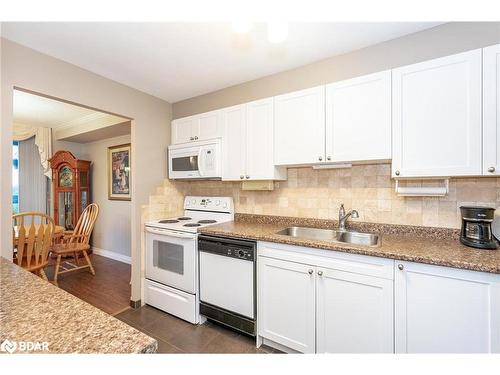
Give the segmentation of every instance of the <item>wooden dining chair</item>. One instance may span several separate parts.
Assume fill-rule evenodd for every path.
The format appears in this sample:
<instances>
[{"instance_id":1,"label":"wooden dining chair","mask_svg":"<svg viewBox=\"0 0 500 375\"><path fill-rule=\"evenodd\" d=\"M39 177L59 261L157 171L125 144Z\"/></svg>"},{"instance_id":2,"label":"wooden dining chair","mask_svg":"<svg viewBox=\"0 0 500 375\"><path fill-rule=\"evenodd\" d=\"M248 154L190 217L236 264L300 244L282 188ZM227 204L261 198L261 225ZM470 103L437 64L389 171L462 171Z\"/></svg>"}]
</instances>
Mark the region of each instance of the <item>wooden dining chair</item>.
<instances>
[{"instance_id":1,"label":"wooden dining chair","mask_svg":"<svg viewBox=\"0 0 500 375\"><path fill-rule=\"evenodd\" d=\"M33 273L40 275L42 278L48 281L44 268L48 265L50 248L52 243L55 226L54 220L49 216L45 214L37 212L26 212L13 215L13 245L15 250L14 258L14 262L18 265Z\"/></svg>"},{"instance_id":2,"label":"wooden dining chair","mask_svg":"<svg viewBox=\"0 0 500 375\"><path fill-rule=\"evenodd\" d=\"M52 254L57 257L54 274L54 282L57 286L57 280L59 275L85 268L89 268L91 273L95 276L95 271L87 252L90 248L90 237L99 212L99 206L93 202L85 208L80 217L75 228L72 232L66 232L61 242L52 246ZM74 264L68 261L64 261L61 265L61 258L68 255L73 255ZM83 254L87 264L80 266L79 263L79 257L80 253Z\"/></svg>"}]
</instances>

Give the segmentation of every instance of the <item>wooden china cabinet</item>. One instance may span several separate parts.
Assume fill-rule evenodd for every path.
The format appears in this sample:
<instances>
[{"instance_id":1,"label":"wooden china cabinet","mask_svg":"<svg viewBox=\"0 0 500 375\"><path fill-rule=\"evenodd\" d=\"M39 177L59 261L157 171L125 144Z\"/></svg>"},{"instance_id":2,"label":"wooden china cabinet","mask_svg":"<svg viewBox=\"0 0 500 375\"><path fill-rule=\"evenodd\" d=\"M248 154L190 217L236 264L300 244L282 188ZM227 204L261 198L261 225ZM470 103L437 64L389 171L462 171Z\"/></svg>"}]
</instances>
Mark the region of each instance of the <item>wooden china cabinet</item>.
<instances>
[{"instance_id":1,"label":"wooden china cabinet","mask_svg":"<svg viewBox=\"0 0 500 375\"><path fill-rule=\"evenodd\" d=\"M49 161L52 171L52 175L54 210L54 216L55 224L65 227L67 230L71 230L75 227L79 217L87 205L91 203L90 199L91 195L90 186L90 169L91 161L79 160L70 151L57 151Z\"/></svg>"}]
</instances>

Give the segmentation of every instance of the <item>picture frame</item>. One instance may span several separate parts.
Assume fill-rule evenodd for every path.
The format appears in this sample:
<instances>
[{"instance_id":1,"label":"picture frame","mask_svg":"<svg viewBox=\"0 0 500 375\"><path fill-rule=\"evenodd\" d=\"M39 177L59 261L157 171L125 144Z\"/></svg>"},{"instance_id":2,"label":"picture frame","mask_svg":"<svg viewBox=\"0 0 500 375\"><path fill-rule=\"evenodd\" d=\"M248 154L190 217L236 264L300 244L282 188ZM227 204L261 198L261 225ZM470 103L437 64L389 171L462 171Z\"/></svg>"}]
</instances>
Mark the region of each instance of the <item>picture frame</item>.
<instances>
[{"instance_id":1,"label":"picture frame","mask_svg":"<svg viewBox=\"0 0 500 375\"><path fill-rule=\"evenodd\" d=\"M108 154L107 158L108 162L108 200L116 200L131 201L131 144L130 144L125 144L108 147Z\"/></svg>"}]
</instances>

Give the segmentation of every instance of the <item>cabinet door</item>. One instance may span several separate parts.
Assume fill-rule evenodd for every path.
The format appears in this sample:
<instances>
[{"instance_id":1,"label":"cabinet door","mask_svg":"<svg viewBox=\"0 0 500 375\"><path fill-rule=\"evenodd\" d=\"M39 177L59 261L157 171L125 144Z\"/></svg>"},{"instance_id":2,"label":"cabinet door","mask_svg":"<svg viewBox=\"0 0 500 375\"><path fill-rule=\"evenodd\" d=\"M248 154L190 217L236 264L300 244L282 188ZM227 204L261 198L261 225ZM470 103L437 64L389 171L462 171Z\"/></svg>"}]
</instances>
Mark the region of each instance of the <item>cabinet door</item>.
<instances>
[{"instance_id":1,"label":"cabinet door","mask_svg":"<svg viewBox=\"0 0 500 375\"><path fill-rule=\"evenodd\" d=\"M303 353L315 353L315 278L314 267L298 263L284 261L263 257L258 257L258 335Z\"/></svg>"},{"instance_id":2,"label":"cabinet door","mask_svg":"<svg viewBox=\"0 0 500 375\"><path fill-rule=\"evenodd\" d=\"M471 51L399 68L393 70L392 82L393 86L393 159L392 168L393 176L406 177L458 176L481 175L481 49Z\"/></svg>"},{"instance_id":3,"label":"cabinet door","mask_svg":"<svg viewBox=\"0 0 500 375\"><path fill-rule=\"evenodd\" d=\"M396 262L395 279L395 348L397 353L477 353L500 352L500 275L491 274L406 262Z\"/></svg>"},{"instance_id":4,"label":"cabinet door","mask_svg":"<svg viewBox=\"0 0 500 375\"><path fill-rule=\"evenodd\" d=\"M500 175L500 44L483 48L483 175Z\"/></svg>"},{"instance_id":5,"label":"cabinet door","mask_svg":"<svg viewBox=\"0 0 500 375\"><path fill-rule=\"evenodd\" d=\"M277 165L291 165L317 163L325 160L325 85L313 88L274 97L275 110L274 137L274 163Z\"/></svg>"},{"instance_id":6,"label":"cabinet door","mask_svg":"<svg viewBox=\"0 0 500 375\"><path fill-rule=\"evenodd\" d=\"M195 117L191 116L191 117L173 120L171 124L172 128L171 131L171 144L176 144L189 142L194 140L193 130L196 126L196 121Z\"/></svg>"},{"instance_id":7,"label":"cabinet door","mask_svg":"<svg viewBox=\"0 0 500 375\"><path fill-rule=\"evenodd\" d=\"M274 179L273 146L273 99L269 98L252 102L246 104L246 170L245 179L259 180Z\"/></svg>"},{"instance_id":8,"label":"cabinet door","mask_svg":"<svg viewBox=\"0 0 500 375\"><path fill-rule=\"evenodd\" d=\"M222 144L223 150L223 159L222 180L239 180L243 179L245 175L246 157L246 116L245 105L239 105L228 108L222 109L222 120L224 131L224 135Z\"/></svg>"},{"instance_id":9,"label":"cabinet door","mask_svg":"<svg viewBox=\"0 0 500 375\"><path fill-rule=\"evenodd\" d=\"M318 267L317 276L317 353L393 353L393 284L392 280Z\"/></svg>"},{"instance_id":10,"label":"cabinet door","mask_svg":"<svg viewBox=\"0 0 500 375\"><path fill-rule=\"evenodd\" d=\"M363 161L391 159L391 71L377 73L327 85L326 92L326 153L327 161L341 162L346 161Z\"/></svg>"},{"instance_id":11,"label":"cabinet door","mask_svg":"<svg viewBox=\"0 0 500 375\"><path fill-rule=\"evenodd\" d=\"M221 125L220 111L210 111L212 112L203 113L196 116L196 120L193 131L193 135L196 140L206 140L216 138L222 136Z\"/></svg>"}]
</instances>

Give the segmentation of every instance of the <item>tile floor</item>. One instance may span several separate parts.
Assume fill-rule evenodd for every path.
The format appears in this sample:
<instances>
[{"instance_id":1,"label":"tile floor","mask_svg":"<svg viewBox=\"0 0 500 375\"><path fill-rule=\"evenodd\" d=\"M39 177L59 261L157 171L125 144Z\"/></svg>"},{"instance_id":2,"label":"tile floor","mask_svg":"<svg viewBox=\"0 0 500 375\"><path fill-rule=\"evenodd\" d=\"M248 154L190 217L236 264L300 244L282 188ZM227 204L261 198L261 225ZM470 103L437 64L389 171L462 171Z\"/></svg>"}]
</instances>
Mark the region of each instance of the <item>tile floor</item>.
<instances>
[{"instance_id":1,"label":"tile floor","mask_svg":"<svg viewBox=\"0 0 500 375\"><path fill-rule=\"evenodd\" d=\"M157 339L158 343L158 353L251 353L255 354L278 353L278 351L264 345L260 349L255 348L255 339L226 328L222 326L208 321L202 325L193 325L173 316L149 306L144 306L138 309L129 309L114 316L117 318L145 333Z\"/></svg>"}]
</instances>

